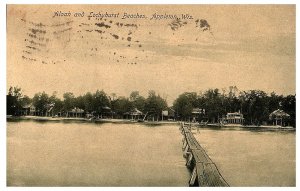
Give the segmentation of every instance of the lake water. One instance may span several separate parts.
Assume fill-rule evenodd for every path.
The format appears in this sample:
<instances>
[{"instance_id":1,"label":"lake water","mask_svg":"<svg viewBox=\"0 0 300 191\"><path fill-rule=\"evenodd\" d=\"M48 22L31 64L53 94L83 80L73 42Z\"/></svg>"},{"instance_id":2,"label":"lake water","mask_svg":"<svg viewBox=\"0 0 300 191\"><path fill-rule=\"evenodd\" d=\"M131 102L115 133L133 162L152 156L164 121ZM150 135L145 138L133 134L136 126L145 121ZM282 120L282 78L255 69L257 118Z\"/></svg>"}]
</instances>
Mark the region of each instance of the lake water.
<instances>
[{"instance_id":1,"label":"lake water","mask_svg":"<svg viewBox=\"0 0 300 191\"><path fill-rule=\"evenodd\" d=\"M185 166L185 160L182 156L182 136L177 126L146 126L138 124L117 124L105 123L101 124L89 123L77 123L47 122L41 123L30 121L23 121L19 122L8 122L7 141L7 180L8 185L27 186L188 186L189 172Z\"/></svg>"},{"instance_id":2,"label":"lake water","mask_svg":"<svg viewBox=\"0 0 300 191\"><path fill-rule=\"evenodd\" d=\"M177 125L148 126L140 124L85 123L75 122L71 123L55 122L37 122L29 121L7 122L7 186L188 186L190 174L185 165L185 160L182 156L182 137ZM295 132L260 132L233 130L216 130L203 128L199 133L193 131L195 136L218 167L222 175L231 186L295 186Z\"/></svg>"},{"instance_id":3,"label":"lake water","mask_svg":"<svg viewBox=\"0 0 300 191\"><path fill-rule=\"evenodd\" d=\"M296 135L295 131L269 131L247 130L231 128L224 128L220 130L204 128L199 131L193 131L194 135L210 157L217 165L220 172L230 186L296 186Z\"/></svg>"}]
</instances>

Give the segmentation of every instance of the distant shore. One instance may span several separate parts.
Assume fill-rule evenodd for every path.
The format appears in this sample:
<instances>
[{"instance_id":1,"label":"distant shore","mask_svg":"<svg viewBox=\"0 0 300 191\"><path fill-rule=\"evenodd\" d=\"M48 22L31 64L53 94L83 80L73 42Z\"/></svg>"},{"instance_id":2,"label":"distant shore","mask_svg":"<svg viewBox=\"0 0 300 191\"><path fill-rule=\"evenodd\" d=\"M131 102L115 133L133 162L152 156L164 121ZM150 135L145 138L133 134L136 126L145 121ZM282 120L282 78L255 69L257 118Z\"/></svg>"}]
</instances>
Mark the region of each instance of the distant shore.
<instances>
[{"instance_id":1,"label":"distant shore","mask_svg":"<svg viewBox=\"0 0 300 191\"><path fill-rule=\"evenodd\" d=\"M70 122L87 122L106 123L118 123L122 124L129 123L141 123L151 125L156 125L173 124L177 124L180 122L174 121L139 121L127 119L115 119L99 118L95 119L81 118L63 117L59 117L41 116L7 116L7 121L22 120L26 120L45 121L52 121L61 122L59 121L65 122L69 121Z\"/></svg>"},{"instance_id":2,"label":"distant shore","mask_svg":"<svg viewBox=\"0 0 300 191\"><path fill-rule=\"evenodd\" d=\"M126 119L121 119L99 118L93 119L83 118L61 117L39 116L13 116L7 115L7 121L27 120L31 120L43 122L84 122L105 123L114 123L118 124L137 123L148 125L159 125L178 124L181 122L179 121L141 121ZM240 129L265 130L296 130L296 128L289 126L285 127L268 125L255 126L255 125L225 126L223 126L217 123L212 123L202 124L195 122L197 123L190 123L191 127L202 128L216 128L229 129L236 128Z\"/></svg>"}]
</instances>

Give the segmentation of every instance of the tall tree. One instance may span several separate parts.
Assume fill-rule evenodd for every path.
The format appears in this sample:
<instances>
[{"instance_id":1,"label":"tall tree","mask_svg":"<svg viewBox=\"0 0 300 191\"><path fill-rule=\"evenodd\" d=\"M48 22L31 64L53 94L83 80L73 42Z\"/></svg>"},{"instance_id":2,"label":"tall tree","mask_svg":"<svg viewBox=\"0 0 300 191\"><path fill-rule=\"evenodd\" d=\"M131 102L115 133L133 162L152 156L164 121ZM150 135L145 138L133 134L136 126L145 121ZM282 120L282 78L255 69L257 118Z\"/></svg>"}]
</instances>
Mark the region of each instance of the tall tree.
<instances>
[{"instance_id":1,"label":"tall tree","mask_svg":"<svg viewBox=\"0 0 300 191\"><path fill-rule=\"evenodd\" d=\"M47 110L47 106L50 102L48 94L47 94L44 92L40 93L38 93L34 95L33 100L33 105L35 106L36 110L39 114L40 115L45 115Z\"/></svg>"},{"instance_id":2,"label":"tall tree","mask_svg":"<svg viewBox=\"0 0 300 191\"><path fill-rule=\"evenodd\" d=\"M186 92L182 94L174 101L173 105L176 112L178 116L181 120L189 120L189 119L191 116L193 108L197 107L198 106L197 93L193 92Z\"/></svg>"},{"instance_id":3,"label":"tall tree","mask_svg":"<svg viewBox=\"0 0 300 191\"><path fill-rule=\"evenodd\" d=\"M113 107L113 111L118 115L116 116L123 117L123 115L127 112L131 111L133 107L132 103L128 98L122 97L118 97L117 99L112 102Z\"/></svg>"},{"instance_id":4,"label":"tall tree","mask_svg":"<svg viewBox=\"0 0 300 191\"><path fill-rule=\"evenodd\" d=\"M93 94L89 92L87 92L83 97L84 107L83 109L87 112L91 113L91 112L95 111L94 109L96 108L93 106L94 100Z\"/></svg>"},{"instance_id":5,"label":"tall tree","mask_svg":"<svg viewBox=\"0 0 300 191\"><path fill-rule=\"evenodd\" d=\"M63 101L57 97L57 92L53 92L53 93L49 98L49 102L52 106L53 104L52 114L56 115L60 112L62 112L63 108Z\"/></svg>"},{"instance_id":6,"label":"tall tree","mask_svg":"<svg viewBox=\"0 0 300 191\"><path fill-rule=\"evenodd\" d=\"M7 114L10 115L18 115L18 111L22 108L21 98L22 100L23 96L21 88L17 87L10 87L7 96Z\"/></svg>"},{"instance_id":7,"label":"tall tree","mask_svg":"<svg viewBox=\"0 0 300 191\"><path fill-rule=\"evenodd\" d=\"M97 114L103 114L101 113L105 112L105 107L110 107L110 101L106 93L102 90L100 92L98 89L94 95L94 100L93 104L94 110L95 112L96 110Z\"/></svg>"},{"instance_id":8,"label":"tall tree","mask_svg":"<svg viewBox=\"0 0 300 191\"><path fill-rule=\"evenodd\" d=\"M132 103L132 107L134 107L131 109L136 108L141 111L144 112L145 110L146 99L144 97L140 95L138 91L135 91L131 92L129 99Z\"/></svg>"},{"instance_id":9,"label":"tall tree","mask_svg":"<svg viewBox=\"0 0 300 191\"><path fill-rule=\"evenodd\" d=\"M163 110L167 108L167 101L160 97L160 95L156 95L155 91L151 90L150 90L148 94L148 96L145 103L145 112L146 112L154 118L152 119L156 118L158 121L161 116Z\"/></svg>"},{"instance_id":10,"label":"tall tree","mask_svg":"<svg viewBox=\"0 0 300 191\"><path fill-rule=\"evenodd\" d=\"M63 99L64 97L63 103L64 107L63 107L65 112L67 112L74 108L75 106L75 97L73 93L71 92L67 92L63 94Z\"/></svg>"},{"instance_id":11,"label":"tall tree","mask_svg":"<svg viewBox=\"0 0 300 191\"><path fill-rule=\"evenodd\" d=\"M289 122L291 126L296 127L296 96L294 95L289 95L285 97L281 103L282 109L290 115Z\"/></svg>"},{"instance_id":12,"label":"tall tree","mask_svg":"<svg viewBox=\"0 0 300 191\"><path fill-rule=\"evenodd\" d=\"M218 118L223 117L221 116L225 113L223 109L221 96L219 92L219 89L209 89L203 94L205 101L206 99L205 106L206 112L210 121L214 123L215 122L216 122Z\"/></svg>"}]
</instances>

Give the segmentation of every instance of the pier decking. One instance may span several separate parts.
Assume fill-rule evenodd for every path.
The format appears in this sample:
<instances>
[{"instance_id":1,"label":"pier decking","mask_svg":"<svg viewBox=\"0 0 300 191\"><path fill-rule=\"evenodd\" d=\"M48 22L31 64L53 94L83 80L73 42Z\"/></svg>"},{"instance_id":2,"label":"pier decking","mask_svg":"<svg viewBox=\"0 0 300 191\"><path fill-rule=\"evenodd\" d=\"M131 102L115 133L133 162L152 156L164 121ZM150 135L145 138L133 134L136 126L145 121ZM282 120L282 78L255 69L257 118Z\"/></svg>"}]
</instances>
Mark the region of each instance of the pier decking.
<instances>
[{"instance_id":1,"label":"pier decking","mask_svg":"<svg viewBox=\"0 0 300 191\"><path fill-rule=\"evenodd\" d=\"M215 164L209 157L204 150L197 141L190 130L189 125L182 123L180 127L181 132L184 136L183 141L183 155L186 159L186 165L192 172L191 177L189 181L189 186L212 187L227 187L229 186L218 170L217 166Z\"/></svg>"}]
</instances>

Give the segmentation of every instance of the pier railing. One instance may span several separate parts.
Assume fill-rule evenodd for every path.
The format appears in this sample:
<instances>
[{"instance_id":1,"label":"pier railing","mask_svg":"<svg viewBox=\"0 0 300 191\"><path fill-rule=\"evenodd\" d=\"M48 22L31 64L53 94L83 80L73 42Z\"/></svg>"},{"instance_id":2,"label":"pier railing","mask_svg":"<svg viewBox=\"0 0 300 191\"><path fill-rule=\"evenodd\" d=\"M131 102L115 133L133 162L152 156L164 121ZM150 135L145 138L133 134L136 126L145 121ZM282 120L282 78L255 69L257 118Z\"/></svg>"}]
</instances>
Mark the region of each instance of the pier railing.
<instances>
[{"instance_id":1,"label":"pier railing","mask_svg":"<svg viewBox=\"0 0 300 191\"><path fill-rule=\"evenodd\" d=\"M189 181L189 186L212 187L228 187L228 184L222 176L219 171L215 164L206 153L205 151L200 145L193 135L190 129L190 125L188 124L181 123L180 128L181 131L184 136L183 141L183 155L186 159L186 166L192 171L190 180Z\"/></svg>"}]
</instances>

